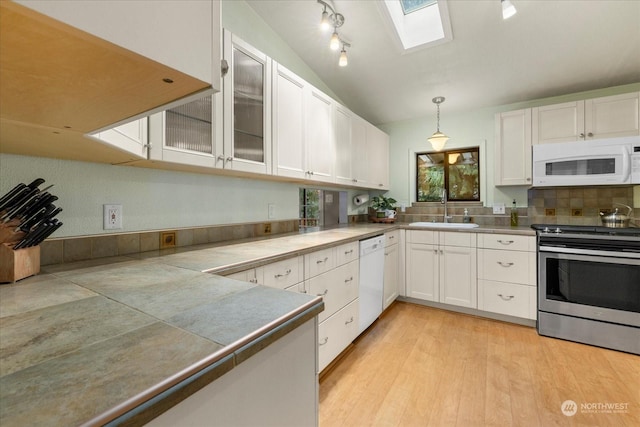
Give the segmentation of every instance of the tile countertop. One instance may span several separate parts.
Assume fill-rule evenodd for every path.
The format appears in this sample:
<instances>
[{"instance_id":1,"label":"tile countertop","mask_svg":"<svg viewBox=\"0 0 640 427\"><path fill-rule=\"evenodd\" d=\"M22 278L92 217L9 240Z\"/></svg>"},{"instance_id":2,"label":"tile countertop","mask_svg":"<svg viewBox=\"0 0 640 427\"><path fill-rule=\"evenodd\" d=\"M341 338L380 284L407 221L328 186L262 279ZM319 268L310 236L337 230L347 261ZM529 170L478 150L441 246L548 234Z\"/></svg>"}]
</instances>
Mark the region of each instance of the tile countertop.
<instances>
[{"instance_id":1,"label":"tile countertop","mask_svg":"<svg viewBox=\"0 0 640 427\"><path fill-rule=\"evenodd\" d=\"M323 308L321 298L251 284L204 272L227 274L293 256L377 235L389 230L407 228L407 224L359 224L235 243L150 252L133 257L120 257L44 268L42 274L11 284L0 285L0 422L1 426L103 424L119 417L166 390L174 389L198 375L199 388L214 380L265 346L320 313ZM534 234L532 230L495 227L481 227L465 231ZM169 397L174 404L181 400ZM158 413L158 406L149 409Z\"/></svg>"}]
</instances>

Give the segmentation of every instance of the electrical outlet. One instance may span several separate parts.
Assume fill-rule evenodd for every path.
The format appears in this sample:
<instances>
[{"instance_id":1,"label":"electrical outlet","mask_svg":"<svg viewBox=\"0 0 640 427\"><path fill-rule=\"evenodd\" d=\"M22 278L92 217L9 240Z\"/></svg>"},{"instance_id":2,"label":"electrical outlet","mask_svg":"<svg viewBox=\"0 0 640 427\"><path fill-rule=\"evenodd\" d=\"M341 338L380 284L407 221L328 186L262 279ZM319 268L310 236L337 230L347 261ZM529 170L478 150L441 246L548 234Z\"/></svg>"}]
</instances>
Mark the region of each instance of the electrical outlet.
<instances>
[{"instance_id":1,"label":"electrical outlet","mask_svg":"<svg viewBox=\"0 0 640 427\"><path fill-rule=\"evenodd\" d=\"M505 214L505 207L504 203L494 203L493 206L493 214Z\"/></svg>"},{"instance_id":2,"label":"electrical outlet","mask_svg":"<svg viewBox=\"0 0 640 427\"><path fill-rule=\"evenodd\" d=\"M271 203L269 204L268 205L268 218L270 219L274 219L275 217L275 211L276 207L275 204Z\"/></svg>"},{"instance_id":3,"label":"electrical outlet","mask_svg":"<svg viewBox=\"0 0 640 427\"><path fill-rule=\"evenodd\" d=\"M123 228L122 205L112 204L104 204L103 207L103 218L104 222L103 227L106 230L121 229Z\"/></svg>"},{"instance_id":4,"label":"electrical outlet","mask_svg":"<svg viewBox=\"0 0 640 427\"><path fill-rule=\"evenodd\" d=\"M270 234L271 232L271 223L265 223L264 226L264 234Z\"/></svg>"},{"instance_id":5,"label":"electrical outlet","mask_svg":"<svg viewBox=\"0 0 640 427\"><path fill-rule=\"evenodd\" d=\"M174 231L168 231L164 232L160 232L160 249L171 248L176 246L176 232Z\"/></svg>"}]
</instances>

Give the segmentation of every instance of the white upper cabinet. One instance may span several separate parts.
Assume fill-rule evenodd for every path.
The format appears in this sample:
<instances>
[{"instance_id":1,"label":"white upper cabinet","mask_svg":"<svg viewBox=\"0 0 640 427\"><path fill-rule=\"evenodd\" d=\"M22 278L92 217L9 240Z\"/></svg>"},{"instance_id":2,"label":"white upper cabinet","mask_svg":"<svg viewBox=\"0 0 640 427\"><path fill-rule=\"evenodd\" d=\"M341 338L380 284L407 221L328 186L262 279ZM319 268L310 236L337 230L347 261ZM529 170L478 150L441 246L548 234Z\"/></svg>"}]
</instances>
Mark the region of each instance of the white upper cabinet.
<instances>
[{"instance_id":1,"label":"white upper cabinet","mask_svg":"<svg viewBox=\"0 0 640 427\"><path fill-rule=\"evenodd\" d=\"M531 118L531 109L525 109L495 114L495 164L494 185L531 185L532 179Z\"/></svg>"},{"instance_id":2,"label":"white upper cabinet","mask_svg":"<svg viewBox=\"0 0 640 427\"><path fill-rule=\"evenodd\" d=\"M533 144L564 142L640 135L640 113L639 104L640 92L623 94L545 106L532 109L532 138Z\"/></svg>"},{"instance_id":3,"label":"white upper cabinet","mask_svg":"<svg viewBox=\"0 0 640 427\"><path fill-rule=\"evenodd\" d=\"M220 91L220 0L167 0L152 2L141 0L114 1L110 0L79 1L74 0L17 0L18 3L84 31L210 84L215 91Z\"/></svg>"},{"instance_id":4,"label":"white upper cabinet","mask_svg":"<svg viewBox=\"0 0 640 427\"><path fill-rule=\"evenodd\" d=\"M378 128L368 123L366 129L366 138L369 155L368 164L368 174L369 187L374 189L389 190L389 136Z\"/></svg>"},{"instance_id":5,"label":"white upper cabinet","mask_svg":"<svg viewBox=\"0 0 640 427\"><path fill-rule=\"evenodd\" d=\"M640 96L640 92L635 92L626 94L591 99L585 100L585 125L586 135L593 134L593 138L608 138L640 135L640 110L639 106Z\"/></svg>"},{"instance_id":6,"label":"white upper cabinet","mask_svg":"<svg viewBox=\"0 0 640 427\"><path fill-rule=\"evenodd\" d=\"M307 178L314 181L330 182L334 182L334 162L335 156L333 110L333 100L322 92L310 86L310 90L307 93L305 107L305 137L307 152Z\"/></svg>"},{"instance_id":7,"label":"white upper cabinet","mask_svg":"<svg viewBox=\"0 0 640 427\"><path fill-rule=\"evenodd\" d=\"M91 135L91 138L103 143L111 146L130 154L134 156L138 159L146 159L148 155L148 118L143 118L119 126L114 128L102 131Z\"/></svg>"},{"instance_id":8,"label":"white upper cabinet","mask_svg":"<svg viewBox=\"0 0 640 427\"><path fill-rule=\"evenodd\" d=\"M306 178L306 163L305 118L305 95L307 83L302 79L281 65L273 62L273 107L272 111L273 129L273 175L302 179Z\"/></svg>"},{"instance_id":9,"label":"white upper cabinet","mask_svg":"<svg viewBox=\"0 0 640 427\"><path fill-rule=\"evenodd\" d=\"M209 168L216 167L216 154L214 140L215 108L212 95L208 95L159 113L149 116L149 160Z\"/></svg>"},{"instance_id":10,"label":"white upper cabinet","mask_svg":"<svg viewBox=\"0 0 640 427\"><path fill-rule=\"evenodd\" d=\"M335 167L336 183L361 187L365 187L368 185L367 178L368 166L367 161L369 154L367 149L366 130L367 123L362 119L340 104L336 104L335 109L335 122L336 154Z\"/></svg>"},{"instance_id":11,"label":"white upper cabinet","mask_svg":"<svg viewBox=\"0 0 640 427\"><path fill-rule=\"evenodd\" d=\"M224 44L223 55L229 66L229 73L223 78L224 154L224 168L236 171L271 174L271 74L272 70L270 58L225 29L223 38Z\"/></svg>"}]
</instances>

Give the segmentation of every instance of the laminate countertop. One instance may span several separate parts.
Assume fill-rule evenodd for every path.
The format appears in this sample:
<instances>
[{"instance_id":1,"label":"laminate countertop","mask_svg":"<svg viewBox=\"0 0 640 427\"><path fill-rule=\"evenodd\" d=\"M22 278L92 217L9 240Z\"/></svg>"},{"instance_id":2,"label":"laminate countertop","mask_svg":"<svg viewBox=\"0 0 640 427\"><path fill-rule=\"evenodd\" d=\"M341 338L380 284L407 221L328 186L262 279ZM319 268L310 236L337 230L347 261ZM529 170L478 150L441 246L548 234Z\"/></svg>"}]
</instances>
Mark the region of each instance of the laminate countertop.
<instances>
[{"instance_id":1,"label":"laminate countertop","mask_svg":"<svg viewBox=\"0 0 640 427\"><path fill-rule=\"evenodd\" d=\"M101 425L108 422L139 424L149 419L149 411L159 414L191 393L216 379L271 343L323 311L322 298L252 284L209 273L227 274L328 247L377 235L406 225L359 224L312 232L281 235L272 238L149 252L133 256L90 261L44 268L41 274L15 283L0 285L0 423L3 427L33 425ZM196 378L199 383L187 393L180 387ZM501 232L494 229L484 228L484 232Z\"/></svg>"}]
</instances>

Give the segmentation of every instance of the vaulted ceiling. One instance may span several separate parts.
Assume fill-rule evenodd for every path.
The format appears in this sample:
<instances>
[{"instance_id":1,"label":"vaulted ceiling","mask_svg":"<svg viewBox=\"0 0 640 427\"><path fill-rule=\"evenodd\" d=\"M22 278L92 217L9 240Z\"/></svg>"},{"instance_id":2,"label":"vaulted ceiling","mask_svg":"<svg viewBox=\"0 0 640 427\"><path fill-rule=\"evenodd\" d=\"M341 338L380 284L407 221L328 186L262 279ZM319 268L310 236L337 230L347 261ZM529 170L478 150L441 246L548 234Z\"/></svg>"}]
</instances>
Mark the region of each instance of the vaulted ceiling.
<instances>
[{"instance_id":1,"label":"vaulted ceiling","mask_svg":"<svg viewBox=\"0 0 640 427\"><path fill-rule=\"evenodd\" d=\"M338 53L328 49L329 35L319 29L322 6L315 0L247 0L248 4L270 25L339 97L351 109L373 123L380 124L435 114L434 96L443 96L447 99L441 107L442 112L464 111L631 83L640 82L640 0L512 0L518 12L513 18L502 20L500 0L448 0L447 4L454 39L450 42L406 53L402 51L380 7L381 0L341 0L327 1L346 18L338 33L353 46L347 49L349 61L348 67L338 67Z\"/></svg>"}]
</instances>

